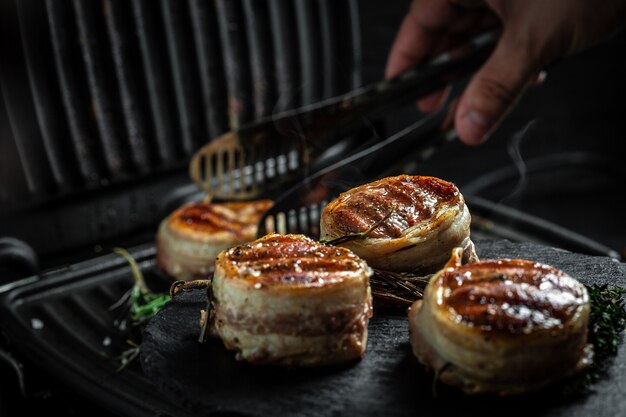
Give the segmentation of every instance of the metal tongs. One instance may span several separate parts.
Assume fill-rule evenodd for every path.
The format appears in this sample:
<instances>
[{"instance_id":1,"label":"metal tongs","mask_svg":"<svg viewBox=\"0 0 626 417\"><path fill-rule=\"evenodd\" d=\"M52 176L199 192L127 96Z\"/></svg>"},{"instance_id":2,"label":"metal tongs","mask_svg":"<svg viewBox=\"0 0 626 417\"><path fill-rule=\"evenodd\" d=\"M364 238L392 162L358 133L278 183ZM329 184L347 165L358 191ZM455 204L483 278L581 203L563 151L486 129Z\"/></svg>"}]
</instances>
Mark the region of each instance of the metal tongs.
<instances>
[{"instance_id":1,"label":"metal tongs","mask_svg":"<svg viewBox=\"0 0 626 417\"><path fill-rule=\"evenodd\" d=\"M274 198L274 206L260 219L257 230L257 238L269 233L299 233L317 239L320 233L319 226L320 218L323 208L335 197L353 187L378 179L387 167L381 166L380 161L386 162L412 154L415 161L424 161L440 147L456 138L456 133L452 127L453 115L457 96L462 90L461 84L456 84L444 105L437 111L428 115L393 135L362 150L358 151L331 165L323 168L294 184L287 190Z\"/></svg>"},{"instance_id":2,"label":"metal tongs","mask_svg":"<svg viewBox=\"0 0 626 417\"><path fill-rule=\"evenodd\" d=\"M365 117L373 117L400 105L419 99L444 87L453 80L471 73L485 61L494 47L497 37L496 33L487 33L472 39L462 54L442 54L427 63L393 78L362 87L354 91L294 110L285 111L223 135L199 150L192 159L190 166L190 174L199 187L215 198L233 200L260 198L304 179L308 173L317 171L344 156L349 150L349 146L342 152L335 152L335 159L324 157L326 150L337 143L337 132L344 138Z\"/></svg>"}]
</instances>

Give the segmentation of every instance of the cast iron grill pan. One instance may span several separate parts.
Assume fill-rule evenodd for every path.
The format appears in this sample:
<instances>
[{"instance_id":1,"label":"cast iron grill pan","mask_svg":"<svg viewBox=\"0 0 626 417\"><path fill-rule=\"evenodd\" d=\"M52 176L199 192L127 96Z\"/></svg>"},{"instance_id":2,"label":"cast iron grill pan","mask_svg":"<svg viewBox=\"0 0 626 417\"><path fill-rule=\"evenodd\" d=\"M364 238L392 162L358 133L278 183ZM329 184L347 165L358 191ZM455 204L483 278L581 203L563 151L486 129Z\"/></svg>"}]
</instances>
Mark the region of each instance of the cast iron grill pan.
<instances>
[{"instance_id":1,"label":"cast iron grill pan","mask_svg":"<svg viewBox=\"0 0 626 417\"><path fill-rule=\"evenodd\" d=\"M0 187L0 216L86 190L98 189L184 168L189 158L199 147L228 130L286 109L295 108L349 91L361 85L361 33L358 1L352 0L285 1L223 0L138 0L120 1L25 0L4 2L0 22L3 32L0 41L6 71L0 72L5 103L10 121L0 171L2 178L12 178Z\"/></svg>"},{"instance_id":2,"label":"cast iron grill pan","mask_svg":"<svg viewBox=\"0 0 626 417\"><path fill-rule=\"evenodd\" d=\"M35 363L85 396L122 415L151 416L156 412L172 415L186 415L167 401L154 394L154 386L135 364L122 372L115 371L119 364L111 358L129 347L124 344L128 334L119 330L113 324L115 315L108 310L133 284L127 262L120 255L109 255L50 271L36 282L0 295L0 325L12 344ZM133 249L132 253L148 281L156 282L162 281L155 268L153 244ZM26 386L31 385L26 374Z\"/></svg>"}]
</instances>

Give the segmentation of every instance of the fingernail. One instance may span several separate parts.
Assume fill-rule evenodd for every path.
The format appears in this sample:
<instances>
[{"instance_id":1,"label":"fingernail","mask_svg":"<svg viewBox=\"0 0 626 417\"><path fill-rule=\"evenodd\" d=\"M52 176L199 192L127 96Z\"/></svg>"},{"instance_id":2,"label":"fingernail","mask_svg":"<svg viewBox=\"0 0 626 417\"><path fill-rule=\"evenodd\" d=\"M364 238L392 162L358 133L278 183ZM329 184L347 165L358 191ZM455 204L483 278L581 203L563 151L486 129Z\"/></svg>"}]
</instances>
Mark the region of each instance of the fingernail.
<instances>
[{"instance_id":1,"label":"fingernail","mask_svg":"<svg viewBox=\"0 0 626 417\"><path fill-rule=\"evenodd\" d=\"M491 126L489 118L483 114L474 110L470 110L463 115L460 121L462 126L457 126L457 130L465 141L474 144L482 143L486 138L486 136Z\"/></svg>"}]
</instances>

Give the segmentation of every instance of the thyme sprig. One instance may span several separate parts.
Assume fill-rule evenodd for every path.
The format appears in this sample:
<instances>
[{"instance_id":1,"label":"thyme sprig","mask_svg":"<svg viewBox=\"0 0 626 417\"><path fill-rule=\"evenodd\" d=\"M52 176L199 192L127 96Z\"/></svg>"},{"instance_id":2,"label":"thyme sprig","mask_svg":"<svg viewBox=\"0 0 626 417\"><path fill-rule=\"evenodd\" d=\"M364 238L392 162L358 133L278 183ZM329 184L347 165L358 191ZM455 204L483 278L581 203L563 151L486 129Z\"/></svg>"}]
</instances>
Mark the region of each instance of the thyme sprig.
<instances>
[{"instance_id":1,"label":"thyme sprig","mask_svg":"<svg viewBox=\"0 0 626 417\"><path fill-rule=\"evenodd\" d=\"M606 285L594 285L588 288L591 302L589 336L589 340L594 346L594 350L596 357L604 357L616 354L621 337L621 333L626 329L626 311L623 297L626 293L626 289L619 287L610 288Z\"/></svg>"},{"instance_id":2,"label":"thyme sprig","mask_svg":"<svg viewBox=\"0 0 626 417\"><path fill-rule=\"evenodd\" d=\"M626 289L619 287L610 287L606 285L593 285L587 287L590 299L590 316L588 328L588 342L593 345L594 353L594 359L591 366L575 375L563 385L562 396L567 399L585 395L592 391L592 385L605 375L610 361L617 353L619 344L626 328L626 310L623 297L626 293Z\"/></svg>"}]
</instances>

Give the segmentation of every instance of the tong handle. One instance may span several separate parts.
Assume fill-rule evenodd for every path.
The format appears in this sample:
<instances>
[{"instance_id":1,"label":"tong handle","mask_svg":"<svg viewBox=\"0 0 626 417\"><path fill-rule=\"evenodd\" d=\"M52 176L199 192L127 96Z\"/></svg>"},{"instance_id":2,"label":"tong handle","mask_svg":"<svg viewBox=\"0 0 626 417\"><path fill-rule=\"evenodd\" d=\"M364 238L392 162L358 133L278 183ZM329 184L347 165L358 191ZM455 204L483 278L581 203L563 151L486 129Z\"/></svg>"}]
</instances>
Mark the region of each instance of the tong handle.
<instances>
[{"instance_id":1,"label":"tong handle","mask_svg":"<svg viewBox=\"0 0 626 417\"><path fill-rule=\"evenodd\" d=\"M267 129L269 123L275 130L289 134L293 132L295 127L303 133L305 138L313 138L317 140L324 135L365 115L370 117L383 112L391 107L407 103L428 95L444 87L454 79L471 73L485 61L495 46L498 37L495 32L488 32L472 39L464 53L452 55L445 53L436 57L428 63L407 71L391 79L361 87L346 94L296 109L283 112L269 118L241 128L240 133L253 135Z\"/></svg>"},{"instance_id":2,"label":"tong handle","mask_svg":"<svg viewBox=\"0 0 626 417\"><path fill-rule=\"evenodd\" d=\"M316 172L300 181L277 198L269 211L265 213L258 223L257 236L263 236L268 232L267 225L268 218L272 220L294 210L305 210L313 205L318 206L326 202L360 182L364 183L372 180L372 176L376 176L377 169L375 164L379 161L387 162L410 149L414 150L419 147L418 159L426 159L433 151L437 147L454 139L456 135L452 127L452 116L455 106L455 99L451 98L446 105L437 111L428 115L386 139L372 145Z\"/></svg>"}]
</instances>

